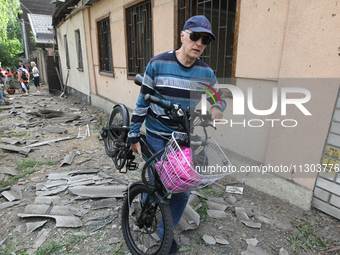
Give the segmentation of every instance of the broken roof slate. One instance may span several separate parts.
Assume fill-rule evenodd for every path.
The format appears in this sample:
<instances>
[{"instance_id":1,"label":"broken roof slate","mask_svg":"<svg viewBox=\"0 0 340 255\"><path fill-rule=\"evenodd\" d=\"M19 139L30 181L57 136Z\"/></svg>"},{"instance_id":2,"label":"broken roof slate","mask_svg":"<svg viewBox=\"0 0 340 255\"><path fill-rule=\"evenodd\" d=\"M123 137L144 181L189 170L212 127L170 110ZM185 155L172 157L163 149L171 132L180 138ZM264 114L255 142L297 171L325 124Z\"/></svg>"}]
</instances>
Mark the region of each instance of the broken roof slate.
<instances>
[{"instance_id":1,"label":"broken roof slate","mask_svg":"<svg viewBox=\"0 0 340 255\"><path fill-rule=\"evenodd\" d=\"M70 187L69 190L72 194L80 196L82 196L90 198L103 198L116 197L120 198L124 197L124 193L126 192L127 188L127 186L123 185L116 185L114 186L82 186Z\"/></svg>"},{"instance_id":2,"label":"broken roof slate","mask_svg":"<svg viewBox=\"0 0 340 255\"><path fill-rule=\"evenodd\" d=\"M72 215L73 216L65 216L53 215L35 214L27 214L23 213L25 214L18 214L18 216L22 218L41 217L45 217L54 218L56 221L56 227L80 227L83 225L80 219Z\"/></svg>"}]
</instances>

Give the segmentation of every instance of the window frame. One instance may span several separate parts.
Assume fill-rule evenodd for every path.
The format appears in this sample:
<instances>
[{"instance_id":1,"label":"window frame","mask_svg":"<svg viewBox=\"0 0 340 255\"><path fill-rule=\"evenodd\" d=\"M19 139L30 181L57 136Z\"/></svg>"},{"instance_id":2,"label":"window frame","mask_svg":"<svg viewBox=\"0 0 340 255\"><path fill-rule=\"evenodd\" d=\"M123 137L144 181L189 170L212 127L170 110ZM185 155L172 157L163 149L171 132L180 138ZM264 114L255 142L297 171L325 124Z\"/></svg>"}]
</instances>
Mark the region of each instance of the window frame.
<instances>
[{"instance_id":1,"label":"window frame","mask_svg":"<svg viewBox=\"0 0 340 255\"><path fill-rule=\"evenodd\" d=\"M65 50L66 64L67 69L70 69L70 61L69 54L68 43L67 36L65 33L64 38L64 46Z\"/></svg>"},{"instance_id":2,"label":"window frame","mask_svg":"<svg viewBox=\"0 0 340 255\"><path fill-rule=\"evenodd\" d=\"M112 55L112 46L111 29L110 16L109 14L107 15L102 17L96 20L97 35L98 51L98 66L99 74L103 75L114 76L113 58ZM106 32L108 33L106 38L109 45L108 44L105 52L101 52L101 47L104 45L101 40L101 35L100 24L102 24L106 21L108 30ZM102 69L102 58L105 58L106 55L108 59L108 63L109 68L107 69ZM104 63L104 65L107 64L107 63Z\"/></svg>"},{"instance_id":3,"label":"window frame","mask_svg":"<svg viewBox=\"0 0 340 255\"><path fill-rule=\"evenodd\" d=\"M78 65L77 70L79 71L83 71L84 66L83 65L83 60L82 51L81 42L80 29L76 29L78 30L75 30L75 37L76 47L77 55Z\"/></svg>"},{"instance_id":4,"label":"window frame","mask_svg":"<svg viewBox=\"0 0 340 255\"><path fill-rule=\"evenodd\" d=\"M127 73L127 79L134 79L135 75L139 73L139 74L144 72L148 63L154 55L153 38L153 0L139 0L124 6L124 10L125 14L124 21L126 53ZM129 30L129 12L133 9L141 8L144 5L149 5L149 14L143 16L147 22L142 22L143 28L145 32L134 36L144 36L144 40L141 45L137 45L131 46L129 42L140 41L142 40L132 40L130 36L129 31L133 31L135 34L139 31L133 29ZM133 70L130 70L133 64L138 63L136 62L140 62L136 65L135 65ZM131 50L135 51L131 55ZM137 55L139 57L131 59ZM135 21L136 23L141 22L139 21ZM148 8L147 6L143 8ZM135 16L138 14L134 14ZM147 50L143 49L147 48ZM138 70L134 69L137 68Z\"/></svg>"}]
</instances>

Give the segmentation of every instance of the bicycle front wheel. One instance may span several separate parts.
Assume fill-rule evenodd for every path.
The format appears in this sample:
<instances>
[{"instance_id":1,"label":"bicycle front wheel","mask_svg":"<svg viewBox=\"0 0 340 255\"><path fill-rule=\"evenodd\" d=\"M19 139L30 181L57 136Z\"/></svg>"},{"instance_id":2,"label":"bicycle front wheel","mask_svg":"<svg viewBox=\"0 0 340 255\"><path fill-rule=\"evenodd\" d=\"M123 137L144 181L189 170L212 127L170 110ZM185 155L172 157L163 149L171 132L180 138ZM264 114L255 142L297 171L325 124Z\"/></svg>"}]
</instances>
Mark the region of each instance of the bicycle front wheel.
<instances>
[{"instance_id":1,"label":"bicycle front wheel","mask_svg":"<svg viewBox=\"0 0 340 255\"><path fill-rule=\"evenodd\" d=\"M108 135L104 138L105 148L106 153L110 158L114 157L117 152L117 147L116 149L115 142L118 140L125 143L127 140L128 131L124 130L119 130L120 127L128 127L129 125L129 115L127 110L125 106L123 105L116 105L110 114L107 124L107 128L110 128L110 133L111 131L112 137Z\"/></svg>"},{"instance_id":2,"label":"bicycle front wheel","mask_svg":"<svg viewBox=\"0 0 340 255\"><path fill-rule=\"evenodd\" d=\"M135 255L154 254L168 254L173 238L173 224L171 212L168 204L163 203L157 199L157 197L152 193L147 200L146 196L153 190L141 183L130 188L126 196L122 212L122 228L125 241L131 253ZM163 237L159 237L163 234Z\"/></svg>"}]
</instances>

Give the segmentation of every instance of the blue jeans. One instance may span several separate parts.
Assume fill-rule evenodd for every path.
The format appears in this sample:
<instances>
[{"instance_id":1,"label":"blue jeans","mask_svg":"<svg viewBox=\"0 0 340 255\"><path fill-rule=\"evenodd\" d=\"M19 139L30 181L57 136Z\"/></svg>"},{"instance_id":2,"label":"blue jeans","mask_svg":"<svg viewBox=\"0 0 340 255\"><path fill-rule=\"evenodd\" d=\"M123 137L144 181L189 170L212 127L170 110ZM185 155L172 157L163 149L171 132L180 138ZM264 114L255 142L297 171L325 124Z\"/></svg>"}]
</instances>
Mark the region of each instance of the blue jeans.
<instances>
[{"instance_id":1,"label":"blue jeans","mask_svg":"<svg viewBox=\"0 0 340 255\"><path fill-rule=\"evenodd\" d=\"M173 221L173 225L176 226L180 220L182 216L188 201L188 200L191 193L189 190L189 192L185 192L171 195L170 204L170 208L172 215ZM147 141L153 149L157 152L164 148L167 142L167 140L166 140L148 135L146 135L146 139ZM164 231L163 222L161 221L158 227L157 231L160 238L164 237L163 236Z\"/></svg>"},{"instance_id":2,"label":"blue jeans","mask_svg":"<svg viewBox=\"0 0 340 255\"><path fill-rule=\"evenodd\" d=\"M5 99L0 89L0 100L5 100Z\"/></svg>"}]
</instances>

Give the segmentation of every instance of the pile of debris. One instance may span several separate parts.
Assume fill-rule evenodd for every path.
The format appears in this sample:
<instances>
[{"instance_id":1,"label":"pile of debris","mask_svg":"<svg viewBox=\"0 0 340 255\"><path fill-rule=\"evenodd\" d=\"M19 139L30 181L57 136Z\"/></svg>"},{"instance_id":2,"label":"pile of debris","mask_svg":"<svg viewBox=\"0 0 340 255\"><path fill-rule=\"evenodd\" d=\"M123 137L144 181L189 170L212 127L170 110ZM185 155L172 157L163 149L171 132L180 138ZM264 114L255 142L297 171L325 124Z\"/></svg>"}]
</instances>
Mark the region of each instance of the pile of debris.
<instances>
[{"instance_id":1,"label":"pile of debris","mask_svg":"<svg viewBox=\"0 0 340 255\"><path fill-rule=\"evenodd\" d=\"M42 109L34 110L35 106L26 105L23 109L21 102L16 102L12 105L2 107L2 110L9 112L1 115L0 113L0 120L10 118L19 117L25 121L21 123L3 126L0 126L0 129L10 136L12 132L19 131L26 131L35 127L35 130L29 130L35 132L34 137L37 138L47 133L66 135L69 131L63 127L48 127L49 124L57 124L63 126L71 125L80 127L77 137L68 137L70 136L44 141L39 141L38 139L30 140L25 140L15 137L5 137L1 138L0 149L7 151L16 152L22 155L27 156L36 147L76 138L80 139L84 139L90 135L89 124L96 122L96 118L94 115L84 114L78 108L64 108L55 110L51 109ZM31 104L46 108L46 105L51 104L45 99L43 98L29 104ZM53 98L50 99L52 102Z\"/></svg>"},{"instance_id":2,"label":"pile of debris","mask_svg":"<svg viewBox=\"0 0 340 255\"><path fill-rule=\"evenodd\" d=\"M123 199L128 187L128 182L120 178L114 176L105 171L100 171L97 169L86 169L82 170L58 171L47 174L47 181L35 184L36 196L34 202L26 205L23 213L18 213L18 217L26 219L26 228L28 233L37 230L46 224L50 219L55 219L55 227L76 228L82 228L87 232L94 232L114 222L115 218L119 218L119 213L123 205ZM224 187L218 184L213 185L229 193L228 198L203 196L202 193L194 191L190 196L188 204L182 217L175 229L175 239L182 246L190 246L190 239L180 234L184 231L195 229L200 225L200 215L195 211L202 206L202 199L206 201L208 208L207 212L208 216L212 218L221 219L230 217L227 212L234 211L237 220L251 228L261 229L261 223L289 229L291 225L280 225L280 223L269 219L262 215L254 212L251 208L246 208L236 205L238 200L232 193L242 195L243 187L234 187L230 186ZM22 198L21 189L17 184L0 193L10 201L0 205L0 208L6 208L8 202L12 206L19 204ZM204 234L202 238L207 245L214 245L216 244L225 245L227 250L229 242L221 234L217 233L215 236ZM251 239L247 239L248 249L242 253L242 255L253 254L267 254L260 248L256 246L258 241L255 238ZM42 244L49 234L49 229L43 229L39 233L35 243ZM39 246L36 246L28 252L32 255ZM113 243L121 242L119 237L114 237ZM67 195L69 199L62 200L59 195L65 196ZM220 229L221 233L224 231L234 231L230 230ZM113 226L120 227L120 222ZM8 168L6 172L10 172Z\"/></svg>"}]
</instances>

